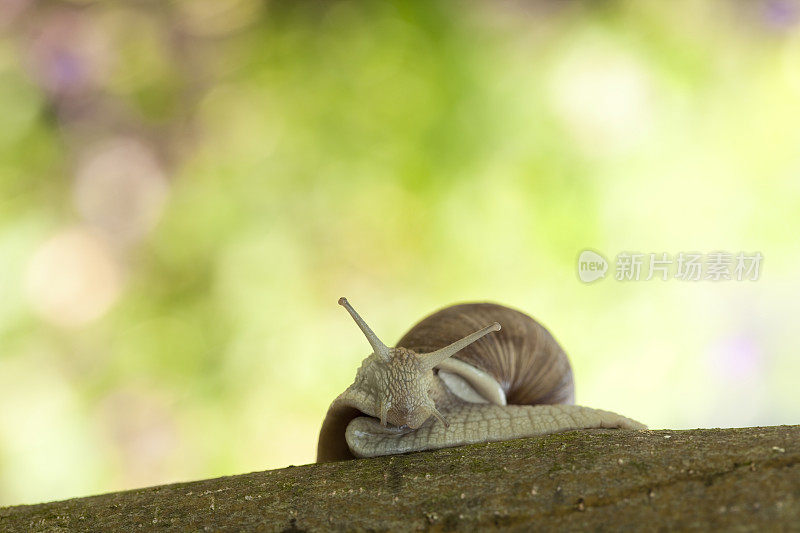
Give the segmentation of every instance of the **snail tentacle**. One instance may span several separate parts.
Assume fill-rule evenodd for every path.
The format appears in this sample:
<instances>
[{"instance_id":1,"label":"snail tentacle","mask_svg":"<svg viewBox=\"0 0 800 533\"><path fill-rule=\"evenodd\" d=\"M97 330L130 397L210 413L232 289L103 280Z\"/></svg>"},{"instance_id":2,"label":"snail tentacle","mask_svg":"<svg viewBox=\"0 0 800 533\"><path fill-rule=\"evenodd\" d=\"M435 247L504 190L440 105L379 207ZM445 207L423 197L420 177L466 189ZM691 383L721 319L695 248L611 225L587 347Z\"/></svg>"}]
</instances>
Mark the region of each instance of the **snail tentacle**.
<instances>
[{"instance_id":1,"label":"snail tentacle","mask_svg":"<svg viewBox=\"0 0 800 533\"><path fill-rule=\"evenodd\" d=\"M494 323L481 329L458 340L445 347L430 353L418 355L426 368L432 369L454 355L459 351L482 338L486 335L495 331L499 331L501 327L499 323L495 322Z\"/></svg>"},{"instance_id":2,"label":"snail tentacle","mask_svg":"<svg viewBox=\"0 0 800 533\"><path fill-rule=\"evenodd\" d=\"M382 360L387 361L390 359L390 350L377 336L373 331L349 303L346 298L342 297L338 301L339 305L345 307L365 336L373 349L374 353L379 356Z\"/></svg>"}]
</instances>

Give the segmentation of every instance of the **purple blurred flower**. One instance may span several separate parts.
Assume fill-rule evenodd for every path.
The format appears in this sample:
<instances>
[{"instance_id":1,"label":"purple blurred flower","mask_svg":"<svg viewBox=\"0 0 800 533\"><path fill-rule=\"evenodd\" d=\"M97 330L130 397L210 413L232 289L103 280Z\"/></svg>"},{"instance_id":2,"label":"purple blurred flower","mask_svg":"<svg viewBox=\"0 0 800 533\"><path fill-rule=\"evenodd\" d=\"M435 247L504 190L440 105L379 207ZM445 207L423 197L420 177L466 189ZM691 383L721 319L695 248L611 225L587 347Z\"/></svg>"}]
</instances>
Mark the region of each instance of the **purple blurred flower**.
<instances>
[{"instance_id":1,"label":"purple blurred flower","mask_svg":"<svg viewBox=\"0 0 800 533\"><path fill-rule=\"evenodd\" d=\"M750 336L742 335L721 338L711 349L709 355L709 361L715 375L726 381L738 382L749 381L754 378L758 378L763 372L763 355L756 341Z\"/></svg>"},{"instance_id":2,"label":"purple blurred flower","mask_svg":"<svg viewBox=\"0 0 800 533\"><path fill-rule=\"evenodd\" d=\"M90 20L76 12L59 10L50 14L38 22L36 31L31 37L29 49L30 68L42 87L54 96L76 96L94 87L99 82L107 60L107 53L98 28L94 27Z\"/></svg>"},{"instance_id":3,"label":"purple blurred flower","mask_svg":"<svg viewBox=\"0 0 800 533\"><path fill-rule=\"evenodd\" d=\"M765 24L771 28L780 29L787 29L797 24L800 17L800 6L796 0L769 0L763 4L762 15Z\"/></svg>"}]
</instances>

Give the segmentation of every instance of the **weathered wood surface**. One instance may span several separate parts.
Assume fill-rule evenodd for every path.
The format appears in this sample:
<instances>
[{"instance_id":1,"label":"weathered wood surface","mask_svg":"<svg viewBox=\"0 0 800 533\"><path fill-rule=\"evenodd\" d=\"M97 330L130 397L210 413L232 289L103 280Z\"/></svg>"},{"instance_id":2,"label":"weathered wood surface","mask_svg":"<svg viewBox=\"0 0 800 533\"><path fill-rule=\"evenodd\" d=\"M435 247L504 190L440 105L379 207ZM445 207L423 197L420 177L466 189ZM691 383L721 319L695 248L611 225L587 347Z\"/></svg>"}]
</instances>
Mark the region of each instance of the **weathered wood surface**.
<instances>
[{"instance_id":1,"label":"weathered wood surface","mask_svg":"<svg viewBox=\"0 0 800 533\"><path fill-rule=\"evenodd\" d=\"M591 430L383 458L303 466L150 488L49 503L0 509L0 531L249 531L408 530L468 531L492 528L526 531L534 529L603 530L680 529L789 530L800 531L800 425L756 428L679 431Z\"/></svg>"}]
</instances>

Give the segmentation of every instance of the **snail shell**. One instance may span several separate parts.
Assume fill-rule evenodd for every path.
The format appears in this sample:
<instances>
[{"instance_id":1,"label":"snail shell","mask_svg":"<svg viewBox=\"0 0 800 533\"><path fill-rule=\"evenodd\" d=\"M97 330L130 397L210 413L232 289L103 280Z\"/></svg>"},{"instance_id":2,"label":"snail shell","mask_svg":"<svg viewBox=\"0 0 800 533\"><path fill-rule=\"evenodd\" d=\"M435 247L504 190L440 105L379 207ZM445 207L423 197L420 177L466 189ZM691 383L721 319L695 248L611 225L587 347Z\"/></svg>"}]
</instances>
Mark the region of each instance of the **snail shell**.
<instances>
[{"instance_id":1,"label":"snail shell","mask_svg":"<svg viewBox=\"0 0 800 533\"><path fill-rule=\"evenodd\" d=\"M446 346L488 324L497 322L503 327L500 331L484 337L459 351L453 357L484 371L496 380L506 395L507 403L520 405L555 404L574 404L574 385L572 369L566 354L551 334L541 325L528 315L513 309L493 303L465 303L444 308L428 316L412 327L396 345L420 353L428 353Z\"/></svg>"},{"instance_id":2,"label":"snail shell","mask_svg":"<svg viewBox=\"0 0 800 533\"><path fill-rule=\"evenodd\" d=\"M494 303L466 303L443 308L420 321L402 337L395 348L386 347L343 297L339 303L349 311L375 351L362 362L354 383L331 404L322 426L318 444L318 462L432 449L471 443L502 440L583 428L606 427L641 429L646 426L615 413L574 405L574 386L572 369L564 350L544 327L524 313Z\"/></svg>"}]
</instances>

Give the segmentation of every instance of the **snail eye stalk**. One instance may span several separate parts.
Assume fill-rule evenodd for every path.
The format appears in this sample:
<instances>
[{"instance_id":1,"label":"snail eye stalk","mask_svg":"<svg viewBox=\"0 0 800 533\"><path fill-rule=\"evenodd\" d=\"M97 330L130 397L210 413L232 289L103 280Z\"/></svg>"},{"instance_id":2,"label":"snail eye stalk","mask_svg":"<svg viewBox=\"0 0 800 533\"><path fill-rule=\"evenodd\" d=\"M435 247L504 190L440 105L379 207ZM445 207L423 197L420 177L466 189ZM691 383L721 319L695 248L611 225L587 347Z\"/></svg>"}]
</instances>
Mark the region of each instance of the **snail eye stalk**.
<instances>
[{"instance_id":1,"label":"snail eye stalk","mask_svg":"<svg viewBox=\"0 0 800 533\"><path fill-rule=\"evenodd\" d=\"M383 361L388 362L391 358L390 349L383 343L344 297L341 297L338 301L339 305L342 305L350 314L365 336L370 344L375 354L377 354Z\"/></svg>"},{"instance_id":2,"label":"snail eye stalk","mask_svg":"<svg viewBox=\"0 0 800 533\"><path fill-rule=\"evenodd\" d=\"M445 347L430 353L419 355L423 365L431 369L464 348L490 333L501 330L501 325L497 322L494 323L479 330Z\"/></svg>"}]
</instances>

